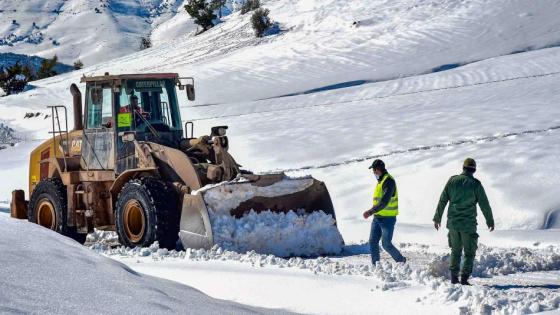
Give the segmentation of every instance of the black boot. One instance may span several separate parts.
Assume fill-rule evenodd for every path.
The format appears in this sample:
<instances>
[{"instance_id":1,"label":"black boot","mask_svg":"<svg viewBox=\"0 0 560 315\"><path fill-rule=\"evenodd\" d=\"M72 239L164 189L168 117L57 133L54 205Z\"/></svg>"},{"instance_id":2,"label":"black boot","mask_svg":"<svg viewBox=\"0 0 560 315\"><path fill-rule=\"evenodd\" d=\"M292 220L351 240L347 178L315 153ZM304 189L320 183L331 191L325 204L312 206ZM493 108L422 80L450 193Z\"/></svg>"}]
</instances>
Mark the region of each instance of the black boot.
<instances>
[{"instance_id":1,"label":"black boot","mask_svg":"<svg viewBox=\"0 0 560 315\"><path fill-rule=\"evenodd\" d=\"M451 274L451 284L458 284L459 282L459 280L458 275L454 274Z\"/></svg>"},{"instance_id":2,"label":"black boot","mask_svg":"<svg viewBox=\"0 0 560 315\"><path fill-rule=\"evenodd\" d=\"M461 275L461 282L460 280L461 285L465 285L469 286L471 285L468 281L469 275Z\"/></svg>"}]
</instances>

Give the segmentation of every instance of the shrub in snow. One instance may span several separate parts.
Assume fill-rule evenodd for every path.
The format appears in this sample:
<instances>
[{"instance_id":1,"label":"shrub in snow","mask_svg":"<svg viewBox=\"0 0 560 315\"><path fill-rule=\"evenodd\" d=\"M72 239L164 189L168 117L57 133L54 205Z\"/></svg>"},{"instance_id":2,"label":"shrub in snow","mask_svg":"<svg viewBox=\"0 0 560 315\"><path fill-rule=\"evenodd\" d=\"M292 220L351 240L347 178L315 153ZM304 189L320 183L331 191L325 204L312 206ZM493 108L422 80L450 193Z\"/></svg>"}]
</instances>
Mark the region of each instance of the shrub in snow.
<instances>
[{"instance_id":1,"label":"shrub in snow","mask_svg":"<svg viewBox=\"0 0 560 315\"><path fill-rule=\"evenodd\" d=\"M251 17L251 23L256 36L258 37L262 37L267 30L271 28L274 25L268 15L270 11L267 9L260 8L256 10L255 11Z\"/></svg>"},{"instance_id":2,"label":"shrub in snow","mask_svg":"<svg viewBox=\"0 0 560 315\"><path fill-rule=\"evenodd\" d=\"M55 55L50 59L44 59L41 63L40 67L37 73L37 79L41 79L51 77L57 75L57 73L54 69L57 63L58 59L59 58Z\"/></svg>"},{"instance_id":3,"label":"shrub in snow","mask_svg":"<svg viewBox=\"0 0 560 315\"><path fill-rule=\"evenodd\" d=\"M214 7L212 3L205 0L188 0L187 4L184 7L188 14L195 20L194 22L202 27L204 32L214 26L213 20L217 17L214 13Z\"/></svg>"},{"instance_id":4,"label":"shrub in snow","mask_svg":"<svg viewBox=\"0 0 560 315\"><path fill-rule=\"evenodd\" d=\"M25 66L21 66L19 62L14 65L0 71L0 89L2 89L3 94L8 95L14 94L23 91L31 75L29 67Z\"/></svg>"},{"instance_id":5,"label":"shrub in snow","mask_svg":"<svg viewBox=\"0 0 560 315\"><path fill-rule=\"evenodd\" d=\"M152 43L150 38L148 37L142 37L141 40L140 46L140 50L142 50L147 49L152 47Z\"/></svg>"},{"instance_id":6,"label":"shrub in snow","mask_svg":"<svg viewBox=\"0 0 560 315\"><path fill-rule=\"evenodd\" d=\"M260 8L260 0L246 0L243 4L241 8L241 14L245 14L249 12L257 9Z\"/></svg>"},{"instance_id":7,"label":"shrub in snow","mask_svg":"<svg viewBox=\"0 0 560 315\"><path fill-rule=\"evenodd\" d=\"M74 62L73 66L75 70L79 70L83 68L84 64L83 63L79 58L78 60Z\"/></svg>"}]
</instances>

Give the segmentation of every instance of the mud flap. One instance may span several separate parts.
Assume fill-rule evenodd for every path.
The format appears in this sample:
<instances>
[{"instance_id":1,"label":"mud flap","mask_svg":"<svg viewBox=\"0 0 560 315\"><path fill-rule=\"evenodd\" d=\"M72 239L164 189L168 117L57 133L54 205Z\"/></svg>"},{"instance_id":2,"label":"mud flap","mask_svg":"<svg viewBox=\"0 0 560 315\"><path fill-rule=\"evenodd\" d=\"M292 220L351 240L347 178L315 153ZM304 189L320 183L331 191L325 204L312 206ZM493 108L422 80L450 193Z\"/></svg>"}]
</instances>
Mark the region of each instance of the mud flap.
<instances>
[{"instance_id":1,"label":"mud flap","mask_svg":"<svg viewBox=\"0 0 560 315\"><path fill-rule=\"evenodd\" d=\"M14 190L12 193L12 200L10 206L10 214L12 218L23 219L27 219L28 217L28 203L25 199L25 194L23 190Z\"/></svg>"}]
</instances>

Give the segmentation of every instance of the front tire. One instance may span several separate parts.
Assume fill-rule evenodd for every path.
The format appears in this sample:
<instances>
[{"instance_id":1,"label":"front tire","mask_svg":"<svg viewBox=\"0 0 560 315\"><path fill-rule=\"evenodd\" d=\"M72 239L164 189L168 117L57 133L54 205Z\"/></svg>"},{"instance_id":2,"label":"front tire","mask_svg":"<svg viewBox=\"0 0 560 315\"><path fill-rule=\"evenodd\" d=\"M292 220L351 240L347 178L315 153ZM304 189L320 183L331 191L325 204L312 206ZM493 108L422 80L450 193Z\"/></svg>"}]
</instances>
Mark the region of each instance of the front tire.
<instances>
[{"instance_id":1,"label":"front tire","mask_svg":"<svg viewBox=\"0 0 560 315\"><path fill-rule=\"evenodd\" d=\"M30 198L28 210L28 221L37 224L71 238L82 244L86 241L86 234L77 233L76 227L70 227L67 223L68 212L67 205L67 191L61 180L57 178L51 178L39 182L33 191Z\"/></svg>"},{"instance_id":2,"label":"front tire","mask_svg":"<svg viewBox=\"0 0 560 315\"><path fill-rule=\"evenodd\" d=\"M149 246L157 240L161 248L175 249L178 238L180 211L177 192L168 184L162 181L152 177L131 180L124 186L117 199L115 218L117 228L117 232L121 245L128 247L142 247Z\"/></svg>"}]
</instances>

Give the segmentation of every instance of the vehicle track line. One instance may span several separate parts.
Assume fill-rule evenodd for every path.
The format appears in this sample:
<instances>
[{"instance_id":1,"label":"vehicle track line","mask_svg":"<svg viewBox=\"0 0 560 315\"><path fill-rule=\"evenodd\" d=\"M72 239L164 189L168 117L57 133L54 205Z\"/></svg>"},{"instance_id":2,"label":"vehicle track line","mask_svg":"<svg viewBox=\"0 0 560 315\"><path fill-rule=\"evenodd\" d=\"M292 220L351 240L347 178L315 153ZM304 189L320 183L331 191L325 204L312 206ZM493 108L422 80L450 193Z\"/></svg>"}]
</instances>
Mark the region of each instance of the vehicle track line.
<instances>
[{"instance_id":1,"label":"vehicle track line","mask_svg":"<svg viewBox=\"0 0 560 315\"><path fill-rule=\"evenodd\" d=\"M469 144L475 144L483 142L492 142L508 138L519 136L539 134L560 130L560 125L556 125L548 128L542 129L525 130L525 131L507 133L494 136L488 136L469 139L464 139L446 143L413 147L408 149L396 150L381 154L369 155L364 156L339 162L335 162L318 165L303 166L303 167L287 169L279 169L268 171L269 172L293 172L307 170L321 169L340 166L355 163L402 154L423 151L427 151L444 148L453 147Z\"/></svg>"}]
</instances>

